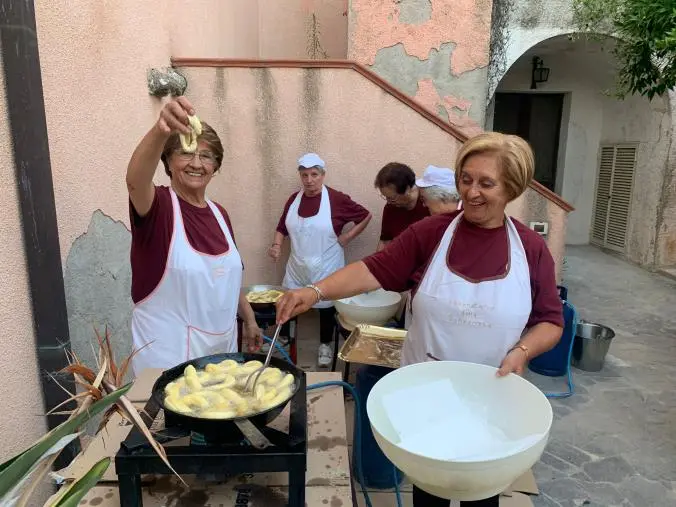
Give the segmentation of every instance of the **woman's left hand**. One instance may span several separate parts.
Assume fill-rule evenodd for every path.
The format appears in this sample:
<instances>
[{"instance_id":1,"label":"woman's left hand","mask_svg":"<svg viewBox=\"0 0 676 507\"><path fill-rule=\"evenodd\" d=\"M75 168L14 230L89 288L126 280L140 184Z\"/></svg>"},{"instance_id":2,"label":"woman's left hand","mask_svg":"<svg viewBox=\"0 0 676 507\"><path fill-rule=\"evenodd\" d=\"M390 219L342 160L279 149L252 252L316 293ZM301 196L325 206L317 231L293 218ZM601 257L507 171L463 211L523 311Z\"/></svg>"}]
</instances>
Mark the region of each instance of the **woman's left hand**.
<instances>
[{"instance_id":1,"label":"woman's left hand","mask_svg":"<svg viewBox=\"0 0 676 507\"><path fill-rule=\"evenodd\" d=\"M528 359L525 351L520 348L514 348L505 356L497 373L499 377L505 376L511 373L515 373L518 375L523 375Z\"/></svg>"},{"instance_id":2,"label":"woman's left hand","mask_svg":"<svg viewBox=\"0 0 676 507\"><path fill-rule=\"evenodd\" d=\"M348 233L342 233L338 238L338 242L340 246L344 248L348 245L351 240L350 235L349 237Z\"/></svg>"},{"instance_id":3,"label":"woman's left hand","mask_svg":"<svg viewBox=\"0 0 676 507\"><path fill-rule=\"evenodd\" d=\"M242 349L251 352L257 352L261 348L263 339L262 338L262 331L255 320L251 322L246 322L243 324Z\"/></svg>"}]
</instances>

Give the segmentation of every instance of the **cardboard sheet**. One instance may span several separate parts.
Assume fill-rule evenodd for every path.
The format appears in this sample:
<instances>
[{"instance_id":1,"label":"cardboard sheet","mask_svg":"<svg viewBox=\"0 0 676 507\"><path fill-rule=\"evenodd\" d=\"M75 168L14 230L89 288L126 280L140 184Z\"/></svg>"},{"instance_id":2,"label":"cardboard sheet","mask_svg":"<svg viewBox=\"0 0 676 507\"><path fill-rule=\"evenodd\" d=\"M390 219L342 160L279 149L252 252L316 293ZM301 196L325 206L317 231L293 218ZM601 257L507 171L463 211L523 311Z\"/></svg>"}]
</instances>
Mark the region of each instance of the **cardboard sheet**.
<instances>
[{"instance_id":1,"label":"cardboard sheet","mask_svg":"<svg viewBox=\"0 0 676 507\"><path fill-rule=\"evenodd\" d=\"M338 386L308 392L308 457L306 479L308 498L317 499L318 503L309 505L323 505L323 500L328 499L330 504L334 497L341 501L343 505L351 505L350 476L343 392ZM241 474L221 482L196 481L194 490L204 497L213 498L216 505L241 505L235 503L238 497L243 498L243 493L235 491L235 486L250 484L254 493L248 506L277 505L273 503L262 503L258 497L266 500L285 494L288 478L287 473ZM97 461L106 456L114 457L132 427L116 415L109 422L105 429L91 441L90 445L65 469L57 473L70 482L87 470ZM190 492L181 492L184 488L174 478L144 476L144 505L166 505L163 501L185 495L190 499ZM105 485L105 489L89 492L88 499L96 499L94 505L119 505L117 494L117 476L113 462L104 475L100 484ZM148 398L159 370L147 370L139 378L129 393L137 405L143 405ZM308 372L307 385L341 378L340 373L320 373ZM288 429L288 406L270 426L282 430ZM157 482L167 492L157 493Z\"/></svg>"},{"instance_id":2,"label":"cardboard sheet","mask_svg":"<svg viewBox=\"0 0 676 507\"><path fill-rule=\"evenodd\" d=\"M310 507L350 507L352 503L344 402L342 388L332 387L308 392L308 466L306 480L306 504ZM256 507L283 507L287 493L287 474L281 473L249 474L226 480L210 482L202 481L188 492L172 477L145 477L143 493L144 507L157 507L169 505L207 505L229 507L243 506ZM69 467L59 472L69 482L104 456L114 456L131 427L123 424L117 415ZM86 506L119 507L117 477L112 463L99 485L91 490L80 505ZM530 471L520 478L501 496L500 507L534 507L529 495L538 495L538 490L533 475ZM146 370L139 377L129 393L130 399L141 407L149 397L154 382L161 370ZM328 380L340 380L340 373L322 373L308 372L307 385ZM373 497L383 501L373 506L389 507L396 505L394 495L379 493ZM282 430L288 423L288 414L285 410L271 425Z\"/></svg>"}]
</instances>

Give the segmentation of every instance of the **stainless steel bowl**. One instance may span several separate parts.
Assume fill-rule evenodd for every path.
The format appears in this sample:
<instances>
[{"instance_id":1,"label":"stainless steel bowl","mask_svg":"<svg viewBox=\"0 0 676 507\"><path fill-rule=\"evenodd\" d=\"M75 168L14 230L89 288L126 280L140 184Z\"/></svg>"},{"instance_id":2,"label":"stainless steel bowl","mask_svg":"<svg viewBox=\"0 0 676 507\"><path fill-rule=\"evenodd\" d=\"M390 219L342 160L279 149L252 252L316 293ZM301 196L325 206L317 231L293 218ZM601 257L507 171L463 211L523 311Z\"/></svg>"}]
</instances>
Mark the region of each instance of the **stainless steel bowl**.
<instances>
[{"instance_id":1,"label":"stainless steel bowl","mask_svg":"<svg viewBox=\"0 0 676 507\"><path fill-rule=\"evenodd\" d=\"M247 286L242 288L242 291L246 297L246 295L253 292L260 292L268 290L277 290L283 292L287 290L281 286L273 285L262 285L253 285ZM262 311L273 309L275 307L275 303L250 303L252 308L255 310Z\"/></svg>"}]
</instances>

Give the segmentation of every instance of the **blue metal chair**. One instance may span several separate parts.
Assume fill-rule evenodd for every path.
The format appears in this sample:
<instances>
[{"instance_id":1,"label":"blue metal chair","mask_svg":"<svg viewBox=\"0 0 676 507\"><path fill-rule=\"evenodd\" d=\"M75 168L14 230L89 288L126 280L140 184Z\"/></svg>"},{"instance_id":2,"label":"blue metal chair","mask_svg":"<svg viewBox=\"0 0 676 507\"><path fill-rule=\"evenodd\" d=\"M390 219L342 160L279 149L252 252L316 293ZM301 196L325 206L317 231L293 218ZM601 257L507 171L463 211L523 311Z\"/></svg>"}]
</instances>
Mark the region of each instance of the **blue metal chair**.
<instances>
[{"instance_id":1,"label":"blue metal chair","mask_svg":"<svg viewBox=\"0 0 676 507\"><path fill-rule=\"evenodd\" d=\"M571 363L574 340L576 332L578 319L575 307L570 302L563 300L564 328L560 342L555 348L539 357L534 359L529 366L532 371L543 374L551 376L560 376L559 374L547 369L547 364L551 365L552 360L561 362L562 356L565 358L565 366L562 370L559 363L557 367L559 372L564 371L568 388L567 391L544 393L549 398L566 398L574 395L574 386L572 376Z\"/></svg>"}]
</instances>

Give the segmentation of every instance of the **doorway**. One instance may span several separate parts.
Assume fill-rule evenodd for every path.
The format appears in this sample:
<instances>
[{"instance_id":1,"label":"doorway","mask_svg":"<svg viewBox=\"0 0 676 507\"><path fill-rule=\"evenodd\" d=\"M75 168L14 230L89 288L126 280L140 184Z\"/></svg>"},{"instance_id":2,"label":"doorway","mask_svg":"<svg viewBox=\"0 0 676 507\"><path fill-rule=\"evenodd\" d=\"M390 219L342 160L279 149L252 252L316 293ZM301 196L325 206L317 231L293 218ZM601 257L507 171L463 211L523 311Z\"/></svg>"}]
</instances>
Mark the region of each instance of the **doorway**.
<instances>
[{"instance_id":1,"label":"doorway","mask_svg":"<svg viewBox=\"0 0 676 507\"><path fill-rule=\"evenodd\" d=\"M534 179L551 191L556 192L557 166L563 107L564 94L536 93L514 93L496 92L495 97L493 130L501 133L518 135L528 141L533 149L535 156L535 172Z\"/></svg>"}]
</instances>

